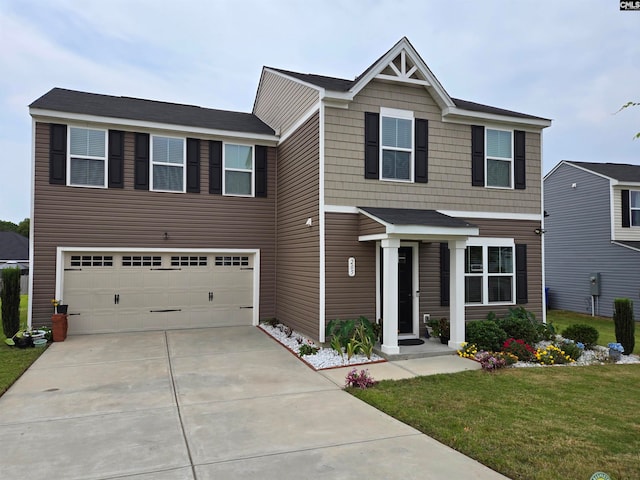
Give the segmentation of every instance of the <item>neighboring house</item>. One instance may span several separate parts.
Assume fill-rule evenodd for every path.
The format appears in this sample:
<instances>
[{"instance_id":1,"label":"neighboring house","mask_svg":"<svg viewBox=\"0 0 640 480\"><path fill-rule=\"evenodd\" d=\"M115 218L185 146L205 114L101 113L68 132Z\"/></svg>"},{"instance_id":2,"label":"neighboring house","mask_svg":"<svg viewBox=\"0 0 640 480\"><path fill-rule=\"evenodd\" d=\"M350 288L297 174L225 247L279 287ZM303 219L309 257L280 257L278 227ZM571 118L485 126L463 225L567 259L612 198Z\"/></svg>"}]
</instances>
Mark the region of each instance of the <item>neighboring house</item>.
<instances>
[{"instance_id":1,"label":"neighboring house","mask_svg":"<svg viewBox=\"0 0 640 480\"><path fill-rule=\"evenodd\" d=\"M626 297L634 301L634 317L640 320L640 165L562 161L544 177L544 209L548 216L545 220L545 270L546 284L549 289L549 303L551 308L561 309L612 317L614 298Z\"/></svg>"},{"instance_id":2,"label":"neighboring house","mask_svg":"<svg viewBox=\"0 0 640 480\"><path fill-rule=\"evenodd\" d=\"M451 318L451 347L464 341L465 321L483 318L491 311L502 313L517 303L543 317L541 237L534 232L542 228L541 197L541 135L550 120L451 98L405 37L353 81L263 67L252 114L231 112L145 100L53 89L30 105L35 131L35 170L33 206L33 321L45 322L51 311L50 299L57 297L70 305L70 333L83 333L251 324L272 317L322 342L328 320L363 315L372 320L384 319L382 351L398 354L398 338L419 336L424 314Z\"/></svg>"},{"instance_id":3,"label":"neighboring house","mask_svg":"<svg viewBox=\"0 0 640 480\"><path fill-rule=\"evenodd\" d=\"M29 256L29 239L15 232L7 231L0 231L0 269L7 268L13 268L17 267L21 269L22 273L21 280L21 293L28 293Z\"/></svg>"}]
</instances>

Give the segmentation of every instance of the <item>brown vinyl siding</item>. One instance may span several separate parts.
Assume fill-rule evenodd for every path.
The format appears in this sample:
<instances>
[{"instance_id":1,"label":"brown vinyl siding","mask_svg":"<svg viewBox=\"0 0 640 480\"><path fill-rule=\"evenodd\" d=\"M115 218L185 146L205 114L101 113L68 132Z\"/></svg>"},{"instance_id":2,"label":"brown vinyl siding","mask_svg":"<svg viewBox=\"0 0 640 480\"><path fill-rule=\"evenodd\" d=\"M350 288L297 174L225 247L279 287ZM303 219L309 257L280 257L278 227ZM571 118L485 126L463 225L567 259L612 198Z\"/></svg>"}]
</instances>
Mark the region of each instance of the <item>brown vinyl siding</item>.
<instances>
[{"instance_id":1,"label":"brown vinyl siding","mask_svg":"<svg viewBox=\"0 0 640 480\"><path fill-rule=\"evenodd\" d=\"M320 101L318 90L293 81L281 75L264 70L253 112L257 116L264 122L280 134L284 134L307 112Z\"/></svg>"},{"instance_id":2,"label":"brown vinyl siding","mask_svg":"<svg viewBox=\"0 0 640 480\"><path fill-rule=\"evenodd\" d=\"M541 202L541 160L540 133L526 132L526 190L496 189L471 186L471 126L443 122L440 109L424 87L384 83L374 80L361 91L347 109L325 108L325 204L330 205L384 207L469 211L509 212L539 214ZM414 112L414 117L427 119L429 123L428 154L429 183L408 183L364 179L364 112L379 112L381 107L409 110Z\"/></svg>"},{"instance_id":3,"label":"brown vinyl siding","mask_svg":"<svg viewBox=\"0 0 640 480\"><path fill-rule=\"evenodd\" d=\"M481 219L466 219L479 227L480 237L507 238L514 238L515 244L527 244L528 303L522 306L534 313L537 319L542 320L542 269L541 238L533 232L536 228L540 228L540 222L532 221ZM429 313L437 318L444 316L449 318L449 307L440 306L439 242L421 244L420 265L420 291L424 292L420 298L420 314ZM477 320L486 319L487 314L492 311L499 316L506 314L511 306L466 306L466 320Z\"/></svg>"},{"instance_id":4,"label":"brown vinyl siding","mask_svg":"<svg viewBox=\"0 0 640 480\"><path fill-rule=\"evenodd\" d=\"M276 148L268 148L268 198L247 198L208 194L208 138L201 141L201 193L169 193L134 190L133 160L134 150L134 132L126 131L125 139L124 189L85 188L49 184L49 124L37 122L35 140L35 172L34 227L33 238L35 249L31 272L33 276L33 321L35 325L49 322L52 311L50 300L55 296L56 247L103 247L107 250L117 247L146 248L185 248L260 249L261 256L260 275L260 319L275 316L275 178ZM168 232L169 239L164 240L163 233Z\"/></svg>"},{"instance_id":5,"label":"brown vinyl siding","mask_svg":"<svg viewBox=\"0 0 640 480\"><path fill-rule=\"evenodd\" d=\"M327 322L333 319L357 318L362 315L372 321L376 321L376 242L358 242L359 233L358 216L361 220L363 215L332 213L326 213L325 218L326 231L325 238L326 264L326 285L325 289L326 303L325 317ZM356 275L350 278L348 274L348 257L354 257L356 261Z\"/></svg>"},{"instance_id":6,"label":"brown vinyl siding","mask_svg":"<svg viewBox=\"0 0 640 480\"><path fill-rule=\"evenodd\" d=\"M359 214L359 230L356 234L362 236L369 235L382 234L386 233L386 227L378 222L370 218L363 214Z\"/></svg>"},{"instance_id":7,"label":"brown vinyl siding","mask_svg":"<svg viewBox=\"0 0 640 480\"><path fill-rule=\"evenodd\" d=\"M277 267L276 316L279 321L313 338L319 338L319 282L320 278L319 207L319 114L312 117L278 147L277 189ZM311 218L313 223L311 227L306 225L307 218Z\"/></svg>"}]
</instances>

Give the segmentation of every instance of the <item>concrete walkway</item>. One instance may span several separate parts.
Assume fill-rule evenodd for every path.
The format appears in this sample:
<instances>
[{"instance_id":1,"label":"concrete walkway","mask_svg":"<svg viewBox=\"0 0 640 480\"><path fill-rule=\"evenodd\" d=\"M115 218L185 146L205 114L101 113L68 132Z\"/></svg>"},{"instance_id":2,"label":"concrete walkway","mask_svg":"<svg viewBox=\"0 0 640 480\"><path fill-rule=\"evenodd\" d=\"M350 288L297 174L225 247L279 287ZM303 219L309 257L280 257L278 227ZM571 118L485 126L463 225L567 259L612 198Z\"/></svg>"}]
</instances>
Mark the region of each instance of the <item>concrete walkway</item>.
<instances>
[{"instance_id":1,"label":"concrete walkway","mask_svg":"<svg viewBox=\"0 0 640 480\"><path fill-rule=\"evenodd\" d=\"M316 373L257 328L239 327L130 334L76 336L52 345L6 394L0 397L0 477L10 479L129 479L134 480L284 479L349 479L372 478L441 479L445 478L498 479L506 478L369 406L340 390L345 376L338 370ZM410 361L369 366L374 376L420 374L438 369L434 363Z\"/></svg>"}]
</instances>

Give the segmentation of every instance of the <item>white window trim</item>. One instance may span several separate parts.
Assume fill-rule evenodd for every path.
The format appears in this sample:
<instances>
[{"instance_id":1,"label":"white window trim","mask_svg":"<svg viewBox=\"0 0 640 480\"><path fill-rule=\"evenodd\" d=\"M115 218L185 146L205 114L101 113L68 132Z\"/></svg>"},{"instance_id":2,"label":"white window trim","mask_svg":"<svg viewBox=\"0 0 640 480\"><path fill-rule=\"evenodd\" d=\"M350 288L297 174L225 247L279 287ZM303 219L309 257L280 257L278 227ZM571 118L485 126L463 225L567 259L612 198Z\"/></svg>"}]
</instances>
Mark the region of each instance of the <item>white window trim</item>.
<instances>
[{"instance_id":1,"label":"white window trim","mask_svg":"<svg viewBox=\"0 0 640 480\"><path fill-rule=\"evenodd\" d=\"M636 211L640 211L640 206L638 207L634 207L633 208L631 198L632 200L632 193L635 192L639 194L640 196L640 190L631 190L630 188L629 193L629 219L630 227L635 228L640 228L640 224L638 225L634 225L633 222L633 212Z\"/></svg>"},{"instance_id":2,"label":"white window trim","mask_svg":"<svg viewBox=\"0 0 640 480\"><path fill-rule=\"evenodd\" d=\"M414 183L415 175L414 171L415 167L415 125L414 112L412 111L381 107L380 110L379 129L380 133L379 152L379 180L387 182ZM396 147L397 148L384 147L382 142L383 130L382 124L383 117L403 119L411 121L411 148L409 149ZM409 152L410 156L409 160L410 174L409 180L388 178L383 177L383 151L385 148L389 150Z\"/></svg>"},{"instance_id":3,"label":"white window trim","mask_svg":"<svg viewBox=\"0 0 640 480\"><path fill-rule=\"evenodd\" d=\"M467 247L474 246L479 246L483 248L483 269L482 274L469 274L465 273L465 278L469 275L476 277L482 277L482 303L465 303L465 306L470 307L510 305L515 305L516 293L516 261L515 242L513 238L500 238L480 237L468 238L466 243ZM488 273L488 247L512 247L513 269L511 274L497 273ZM489 302L488 277L492 277L499 276L512 277L512 302Z\"/></svg>"},{"instance_id":4,"label":"white window trim","mask_svg":"<svg viewBox=\"0 0 640 480\"><path fill-rule=\"evenodd\" d=\"M514 130L510 129L498 128L490 126L486 126L484 130L485 137L484 140L484 150L485 188L508 190L514 190L514 168L515 164L514 159ZM511 137L511 158L509 159L498 157L491 157L487 155L488 147L488 130L509 132ZM507 162L510 162L510 186L506 187L488 185L488 160L495 160Z\"/></svg>"},{"instance_id":5,"label":"white window trim","mask_svg":"<svg viewBox=\"0 0 640 480\"><path fill-rule=\"evenodd\" d=\"M76 125L67 125L67 139L66 149L67 153L66 164L66 168L67 186L81 187L86 188L107 188L108 184L108 132L106 129L91 127ZM102 160L104 165L104 185L93 185L77 184L71 183L71 160L72 156L71 151L71 128L101 131L105 134L105 150L104 157L89 156L81 155L73 155L73 158L96 160Z\"/></svg>"},{"instance_id":6,"label":"white window trim","mask_svg":"<svg viewBox=\"0 0 640 480\"><path fill-rule=\"evenodd\" d=\"M150 149L149 174L150 190L155 192L176 193L186 193L186 173L187 169L186 162L186 139L182 137L178 137L167 135L156 135L152 134L149 139L150 143ZM154 188L153 179L153 170L155 165L161 165L177 167L181 165L168 162L158 162L154 161L153 148L153 138L162 138L177 139L182 141L183 148L182 149L182 171L183 175L182 184L182 190L166 190Z\"/></svg>"},{"instance_id":7,"label":"white window trim","mask_svg":"<svg viewBox=\"0 0 640 480\"><path fill-rule=\"evenodd\" d=\"M255 197L255 145L246 143L234 142L223 142L223 146L222 150L223 160L222 185L222 191L224 196L243 197L248 198ZM237 145L251 148L252 165L252 169L228 168L226 166L226 145ZM248 173L251 173L251 193L249 194L226 193L226 170Z\"/></svg>"}]
</instances>

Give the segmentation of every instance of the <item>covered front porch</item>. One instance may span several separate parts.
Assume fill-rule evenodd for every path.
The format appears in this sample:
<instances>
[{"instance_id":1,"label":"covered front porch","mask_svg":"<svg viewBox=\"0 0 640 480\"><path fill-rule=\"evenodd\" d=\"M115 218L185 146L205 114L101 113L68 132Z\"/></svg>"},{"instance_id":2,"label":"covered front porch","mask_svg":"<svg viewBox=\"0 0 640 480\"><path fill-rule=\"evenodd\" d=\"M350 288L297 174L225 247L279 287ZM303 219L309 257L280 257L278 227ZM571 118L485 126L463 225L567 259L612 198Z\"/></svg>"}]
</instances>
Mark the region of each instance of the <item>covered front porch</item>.
<instances>
[{"instance_id":1,"label":"covered front porch","mask_svg":"<svg viewBox=\"0 0 640 480\"><path fill-rule=\"evenodd\" d=\"M420 244L425 243L439 243L446 246L448 255L442 255L441 261L447 256L449 289L448 308L450 327L449 349L457 349L465 340L465 252L467 239L480 233L478 227L463 220L445 215L433 210L360 207L360 234L358 238L360 242L376 242L376 315L382 320L383 332L380 349L382 354L392 356L401 355L399 340L420 337L424 329L425 312L420 310L420 295L436 295L433 291L420 291L421 277Z\"/></svg>"}]
</instances>

